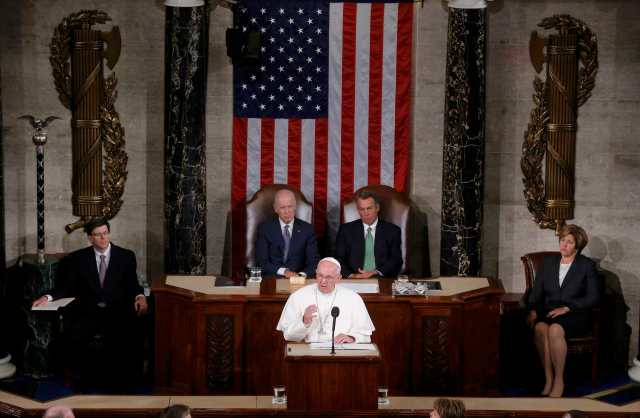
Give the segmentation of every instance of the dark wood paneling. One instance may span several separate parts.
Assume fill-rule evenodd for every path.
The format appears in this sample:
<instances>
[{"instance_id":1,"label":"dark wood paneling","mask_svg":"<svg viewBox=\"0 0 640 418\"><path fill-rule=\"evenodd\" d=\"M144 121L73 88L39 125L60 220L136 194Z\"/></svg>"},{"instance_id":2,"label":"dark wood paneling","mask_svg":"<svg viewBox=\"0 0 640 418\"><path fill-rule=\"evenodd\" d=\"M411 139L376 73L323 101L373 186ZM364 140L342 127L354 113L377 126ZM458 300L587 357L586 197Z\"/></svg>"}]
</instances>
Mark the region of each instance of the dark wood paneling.
<instances>
[{"instance_id":1,"label":"dark wood paneling","mask_svg":"<svg viewBox=\"0 0 640 418\"><path fill-rule=\"evenodd\" d=\"M271 395L273 386L284 384L284 344L282 333L275 330L283 308L282 301L262 302L255 301L248 304L246 325L247 337L245 348L246 360L246 394Z\"/></svg>"},{"instance_id":2,"label":"dark wood paneling","mask_svg":"<svg viewBox=\"0 0 640 418\"><path fill-rule=\"evenodd\" d=\"M274 280L264 279L259 296L207 296L164 285L162 280L154 289L157 298L156 341L157 390L162 393L231 394L271 395L273 386L284 383L284 345L282 334L275 329L287 296L275 293ZM379 345L382 361L375 380L388 387L391 396L415 394L484 395L497 393L499 297L503 292L500 283L491 279L491 287L451 297L418 297L396 298L390 295L390 282L382 280L380 284L381 294L362 296L376 327L372 340Z\"/></svg>"},{"instance_id":3,"label":"dark wood paneling","mask_svg":"<svg viewBox=\"0 0 640 418\"><path fill-rule=\"evenodd\" d=\"M294 410L325 410L329 407L335 410L377 410L377 381L380 357L355 357L305 356L295 357L287 356L285 360L286 376L286 385L288 393L288 403L287 408Z\"/></svg>"},{"instance_id":4,"label":"dark wood paneling","mask_svg":"<svg viewBox=\"0 0 640 418\"><path fill-rule=\"evenodd\" d=\"M494 367L483 367L487 364L499 364L499 344L477 344L483 341L499 341L500 322L499 301L481 299L463 304L463 316L461 336L462 340L462 377L461 382L463 382L462 392L469 396L498 395L498 369Z\"/></svg>"},{"instance_id":5,"label":"dark wood paneling","mask_svg":"<svg viewBox=\"0 0 640 418\"><path fill-rule=\"evenodd\" d=\"M195 340L194 335L194 326L187 326L187 324L195 324L195 312L191 299L169 293L160 293L155 295L156 301L156 329L155 333L156 343L156 389L161 393L193 393L194 389L192 385L193 379L191 366L194 360L193 353Z\"/></svg>"},{"instance_id":6,"label":"dark wood paneling","mask_svg":"<svg viewBox=\"0 0 640 418\"><path fill-rule=\"evenodd\" d=\"M378 346L382 357L378 378L380 385L388 387L390 396L398 396L411 393L411 348L412 311L410 303L388 302L368 302L366 305L376 329L372 339Z\"/></svg>"},{"instance_id":7,"label":"dark wood paneling","mask_svg":"<svg viewBox=\"0 0 640 418\"><path fill-rule=\"evenodd\" d=\"M208 315L206 320L207 334L206 375L207 389L212 392L226 391L232 389L234 384L234 326L234 317L230 315Z\"/></svg>"},{"instance_id":8,"label":"dark wood paneling","mask_svg":"<svg viewBox=\"0 0 640 418\"><path fill-rule=\"evenodd\" d=\"M200 394L226 394L243 393L243 356L244 316L245 303L240 300L235 302L223 301L215 303L196 303L197 319L193 324L188 323L183 325L194 332L196 341L192 375L197 377L194 383L195 393Z\"/></svg>"}]
</instances>

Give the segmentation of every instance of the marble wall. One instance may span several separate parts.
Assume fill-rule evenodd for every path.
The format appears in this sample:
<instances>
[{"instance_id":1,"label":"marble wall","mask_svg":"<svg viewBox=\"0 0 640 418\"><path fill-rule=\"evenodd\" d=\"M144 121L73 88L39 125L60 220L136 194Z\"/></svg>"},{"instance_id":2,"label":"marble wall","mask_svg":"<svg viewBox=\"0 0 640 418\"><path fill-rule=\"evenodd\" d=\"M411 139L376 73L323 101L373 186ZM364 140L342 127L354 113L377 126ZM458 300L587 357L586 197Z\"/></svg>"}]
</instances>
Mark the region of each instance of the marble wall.
<instances>
[{"instance_id":1,"label":"marble wall","mask_svg":"<svg viewBox=\"0 0 640 418\"><path fill-rule=\"evenodd\" d=\"M640 3L633 0L497 0L490 3L488 16L486 169L483 241L483 274L501 277L507 291L523 291L524 281L519 258L523 253L556 248L557 242L552 231L539 229L530 219L523 197L519 164L523 135L529 117L534 71L528 59L528 37L542 18L557 13L568 13L586 22L599 37L600 70L592 98L579 110L577 150L576 222L584 226L592 237L585 253L595 258L619 279L620 286L630 308L629 323L633 328L631 354L637 353L638 305L640 298L640 221L640 126L633 122L640 119ZM2 74L5 173L6 244L9 264L20 254L36 250L35 205L35 151L27 124L15 118L25 113L63 116L51 127L46 152L46 239L48 252L71 251L87 242L80 232L67 236L62 227L72 220L70 198L71 149L68 111L58 102L48 61L48 47L54 27L69 13L82 9L99 8L107 11L122 31L123 53L115 70L120 81L117 105L126 131L129 177L120 214L113 220L113 240L138 252L139 272L153 278L163 271L163 96L164 8L162 0L20 0L0 2L0 70ZM439 273L444 91L447 23L447 5L435 0L416 8L414 107L414 136L412 156L411 197L429 217L432 272ZM230 198L232 70L225 53L224 31L232 22L227 9L215 9L211 17L207 95L207 270L213 273L221 271Z\"/></svg>"}]
</instances>

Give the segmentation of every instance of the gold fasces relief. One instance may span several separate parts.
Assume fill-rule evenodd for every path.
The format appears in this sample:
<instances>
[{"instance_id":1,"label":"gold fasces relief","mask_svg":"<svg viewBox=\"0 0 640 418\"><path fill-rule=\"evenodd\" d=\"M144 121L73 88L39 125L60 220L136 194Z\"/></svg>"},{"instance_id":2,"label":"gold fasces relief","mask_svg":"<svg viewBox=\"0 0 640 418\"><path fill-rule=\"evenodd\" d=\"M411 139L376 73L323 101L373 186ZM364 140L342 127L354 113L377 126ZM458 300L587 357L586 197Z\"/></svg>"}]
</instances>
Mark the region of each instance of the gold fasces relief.
<instances>
[{"instance_id":1,"label":"gold fasces relief","mask_svg":"<svg viewBox=\"0 0 640 418\"><path fill-rule=\"evenodd\" d=\"M530 121L524 136L521 164L523 175L524 194L529 212L533 215L533 220L542 228L555 229L557 234L567 219L573 219L575 182L575 146L577 126L577 109L587 101L594 87L598 68L596 36L585 23L568 15L555 15L544 19L537 25L545 29L556 29L559 33L544 38L534 31L530 40L530 58L536 72L540 73L546 64L546 81L534 76L533 108L530 114ZM543 160L545 173L543 178Z\"/></svg>"},{"instance_id":2,"label":"gold fasces relief","mask_svg":"<svg viewBox=\"0 0 640 418\"><path fill-rule=\"evenodd\" d=\"M104 79L104 61L111 70L119 59L121 48L120 32L117 26L107 33L91 29L95 24L104 24L112 19L105 12L97 10L83 10L67 15L55 29L50 47L50 60L55 86L62 104L71 111L72 147L72 196L73 214L80 218L64 227L70 233L84 225L90 218L100 216L110 219L116 216L123 203L122 197L127 176L126 168L128 159L125 149L124 130L115 107L117 80L114 72Z\"/></svg>"}]
</instances>

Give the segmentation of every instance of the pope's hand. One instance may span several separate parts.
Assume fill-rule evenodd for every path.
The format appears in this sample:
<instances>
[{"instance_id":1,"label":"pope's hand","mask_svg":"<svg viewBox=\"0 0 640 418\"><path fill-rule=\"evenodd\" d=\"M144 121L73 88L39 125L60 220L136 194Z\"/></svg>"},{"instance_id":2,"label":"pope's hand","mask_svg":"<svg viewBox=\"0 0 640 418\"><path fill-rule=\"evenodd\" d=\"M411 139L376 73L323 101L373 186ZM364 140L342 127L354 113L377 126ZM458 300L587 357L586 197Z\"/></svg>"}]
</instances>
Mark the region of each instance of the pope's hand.
<instances>
[{"instance_id":1,"label":"pope's hand","mask_svg":"<svg viewBox=\"0 0 640 418\"><path fill-rule=\"evenodd\" d=\"M341 333L334 337L334 342L337 344L349 343L353 343L355 342L355 338L349 335L343 334Z\"/></svg>"},{"instance_id":2,"label":"pope's hand","mask_svg":"<svg viewBox=\"0 0 640 418\"><path fill-rule=\"evenodd\" d=\"M306 327L310 326L313 319L313 314L317 314L318 310L316 305L309 305L305 310L303 318L303 322Z\"/></svg>"}]
</instances>

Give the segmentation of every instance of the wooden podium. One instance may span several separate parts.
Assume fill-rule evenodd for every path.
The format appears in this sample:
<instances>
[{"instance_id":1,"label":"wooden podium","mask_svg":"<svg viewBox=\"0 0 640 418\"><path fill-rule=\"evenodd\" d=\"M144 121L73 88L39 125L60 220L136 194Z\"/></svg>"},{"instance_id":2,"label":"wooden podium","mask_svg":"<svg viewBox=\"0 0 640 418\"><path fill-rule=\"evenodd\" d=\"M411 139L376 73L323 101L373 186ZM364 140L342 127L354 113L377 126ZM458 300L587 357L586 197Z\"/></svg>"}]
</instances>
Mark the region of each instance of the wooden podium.
<instances>
[{"instance_id":1,"label":"wooden podium","mask_svg":"<svg viewBox=\"0 0 640 418\"><path fill-rule=\"evenodd\" d=\"M377 410L377 400L378 375L380 364L380 352L375 344L375 351L361 350L336 350L336 354L332 355L329 350L312 350L309 344L295 343L287 343L285 351L285 382L287 394L287 409L292 410Z\"/></svg>"}]
</instances>

